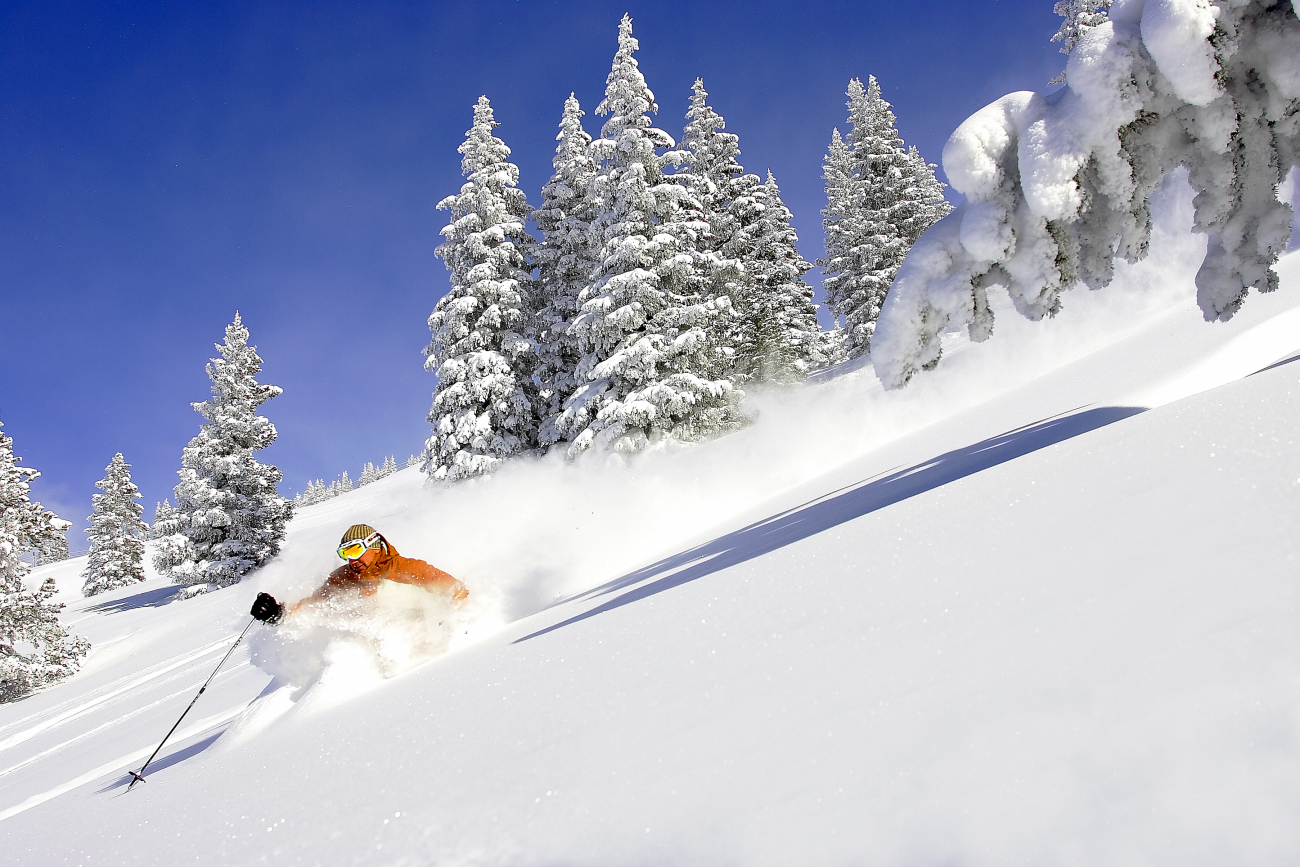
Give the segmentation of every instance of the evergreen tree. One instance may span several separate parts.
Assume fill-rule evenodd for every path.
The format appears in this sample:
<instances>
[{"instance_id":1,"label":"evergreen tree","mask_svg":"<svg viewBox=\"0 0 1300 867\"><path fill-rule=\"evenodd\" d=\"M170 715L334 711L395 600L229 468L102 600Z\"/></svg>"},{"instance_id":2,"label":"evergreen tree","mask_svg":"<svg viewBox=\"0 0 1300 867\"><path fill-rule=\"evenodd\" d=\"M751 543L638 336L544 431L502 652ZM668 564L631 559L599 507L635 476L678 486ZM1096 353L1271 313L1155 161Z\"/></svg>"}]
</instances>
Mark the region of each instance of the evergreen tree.
<instances>
[{"instance_id":1,"label":"evergreen tree","mask_svg":"<svg viewBox=\"0 0 1300 867\"><path fill-rule=\"evenodd\" d=\"M882 98L877 80L870 75L866 89L856 77L848 84L849 136L841 141L836 130L824 164L828 205L825 215L827 256L819 262L825 272L824 288L833 311L845 319L846 350L849 358L866 354L883 301L905 256L922 232L951 210L934 175L934 166L924 162L917 151L907 149L898 133L890 104Z\"/></svg>"},{"instance_id":2,"label":"evergreen tree","mask_svg":"<svg viewBox=\"0 0 1300 867\"><path fill-rule=\"evenodd\" d=\"M697 78L693 86L687 125L681 143L684 153L683 172L688 188L698 204L708 227L703 246L741 260L752 246L737 237L754 216L753 200L760 185L759 177L745 172L739 161L739 137L725 131L725 120L708 103L702 79Z\"/></svg>"},{"instance_id":3,"label":"evergreen tree","mask_svg":"<svg viewBox=\"0 0 1300 867\"><path fill-rule=\"evenodd\" d=\"M480 97L474 111L474 122L458 151L463 155L462 171L468 180L459 193L438 202L438 208L451 211L450 223L441 231L446 239L435 251L451 272L451 290L439 300L428 321L433 337L426 351L426 368L437 372L439 381L429 418L434 432L426 444L426 473L434 480L454 481L492 471L502 460L535 446L536 439L535 389L532 380L534 359L532 343L523 335L530 306L532 240L523 226L530 210L523 192L517 188L518 168L507 160L511 151L492 131L498 126L487 97Z\"/></svg>"},{"instance_id":4,"label":"evergreen tree","mask_svg":"<svg viewBox=\"0 0 1300 867\"><path fill-rule=\"evenodd\" d=\"M394 456L387 456L384 460L377 474L377 478L384 478L396 472L397 466Z\"/></svg>"},{"instance_id":5,"label":"evergreen tree","mask_svg":"<svg viewBox=\"0 0 1300 867\"><path fill-rule=\"evenodd\" d=\"M1063 43L1060 52L1069 55L1087 31L1106 21L1112 0L1061 0L1054 4L1053 12L1065 19L1051 41ZM1064 70L1049 82L1049 86L1066 83L1066 74Z\"/></svg>"},{"instance_id":6,"label":"evergreen tree","mask_svg":"<svg viewBox=\"0 0 1300 867\"><path fill-rule=\"evenodd\" d=\"M377 478L377 470L372 462L364 462L363 469L357 483L358 487L364 486L374 482Z\"/></svg>"},{"instance_id":7,"label":"evergreen tree","mask_svg":"<svg viewBox=\"0 0 1300 867\"><path fill-rule=\"evenodd\" d=\"M782 200L776 181L770 172L755 197L758 215L752 227L753 249L746 260L751 278L749 294L742 314L738 351L741 363L740 374L751 380L790 383L802 381L811 370L826 366L830 360L827 336L818 323L812 289L802 277L812 266L796 250L797 235L791 224L792 215Z\"/></svg>"},{"instance_id":8,"label":"evergreen tree","mask_svg":"<svg viewBox=\"0 0 1300 867\"><path fill-rule=\"evenodd\" d=\"M144 508L136 501L141 497L138 489L131 479L130 468L119 451L106 468L106 476L95 485L103 492L92 496L93 515L89 516L90 526L87 530L91 544L87 565L82 574L84 580L83 595L87 597L144 580L143 564L144 539L148 530L141 518Z\"/></svg>"},{"instance_id":9,"label":"evergreen tree","mask_svg":"<svg viewBox=\"0 0 1300 867\"><path fill-rule=\"evenodd\" d=\"M675 174L686 186L699 209L691 216L701 223L695 254L699 296L704 298L727 299L730 309L710 322L707 332L719 372L737 373L737 343L742 340L743 322L752 285L750 270L756 248L754 232L762 210L758 202L759 178L745 172L739 161L739 140L737 135L725 132L725 120L709 105L702 79L696 79L693 86L687 126L682 138L682 165Z\"/></svg>"},{"instance_id":10,"label":"evergreen tree","mask_svg":"<svg viewBox=\"0 0 1300 867\"><path fill-rule=\"evenodd\" d=\"M189 585L208 583L224 586L238 582L243 575L278 553L293 504L276 492L283 473L275 466L258 462L253 453L272 445L278 434L272 422L256 413L260 406L282 393L281 388L256 382L262 363L254 347L247 345L248 333L237 313L217 348L221 356L207 366L213 395L208 401L191 404L207 421L183 452L177 487L178 531L160 540L154 561L157 568L178 583Z\"/></svg>"},{"instance_id":11,"label":"evergreen tree","mask_svg":"<svg viewBox=\"0 0 1300 867\"><path fill-rule=\"evenodd\" d=\"M156 540L172 534L178 531L179 527L175 525L176 517L175 510L171 507L169 499L157 503L152 522L149 526L149 536L150 540Z\"/></svg>"},{"instance_id":12,"label":"evergreen tree","mask_svg":"<svg viewBox=\"0 0 1300 867\"><path fill-rule=\"evenodd\" d=\"M420 455L412 454L408 459L405 465L408 469L413 467L420 466L422 462L422 458Z\"/></svg>"},{"instance_id":13,"label":"evergreen tree","mask_svg":"<svg viewBox=\"0 0 1300 867\"><path fill-rule=\"evenodd\" d=\"M565 103L553 162L554 174L542 190L541 205L532 215L543 236L536 249L538 309L533 332L538 358L536 375L540 387L538 411L540 416L538 440L545 447L562 439L555 422L563 411L564 401L578 388L577 369L582 355L580 342L570 328L578 310L578 298L591 281L599 263L600 246L591 229L599 211L591 189L596 169L590 154L591 137L580 124L584 113L572 93Z\"/></svg>"},{"instance_id":14,"label":"evergreen tree","mask_svg":"<svg viewBox=\"0 0 1300 867\"><path fill-rule=\"evenodd\" d=\"M56 590L54 579L47 579L38 591L28 591L22 582L31 567L20 558L24 553L39 548L61 532L57 525L67 525L30 498L30 483L41 475L35 469L20 466L13 450L13 440L0 429L0 702L12 700L75 672L90 646L84 639L71 639L57 619L63 606L50 601Z\"/></svg>"},{"instance_id":15,"label":"evergreen tree","mask_svg":"<svg viewBox=\"0 0 1300 867\"><path fill-rule=\"evenodd\" d=\"M556 431L569 442L570 457L596 445L619 452L636 452L660 437L692 441L740 424L737 406L741 395L726 379L710 378L716 362L706 330L728 310L728 300L710 298L700 292L697 254L700 239L700 224L688 218L699 207L685 186L663 172L680 155L660 152L675 145L670 135L654 127L647 113L658 109L633 56L637 48L628 15L620 23L618 46L598 115L609 115L590 151L598 167L591 187L602 208L593 228L603 246L593 283L583 290L572 329L584 354L578 366L579 386L556 421Z\"/></svg>"},{"instance_id":16,"label":"evergreen tree","mask_svg":"<svg viewBox=\"0 0 1300 867\"><path fill-rule=\"evenodd\" d=\"M72 523L57 517L51 520L51 534L36 547L36 561L39 566L67 560L70 556L66 534Z\"/></svg>"},{"instance_id":17,"label":"evergreen tree","mask_svg":"<svg viewBox=\"0 0 1300 867\"><path fill-rule=\"evenodd\" d=\"M855 176L851 150L836 127L832 133L831 141L823 163L823 175L828 206L822 211L825 236L825 256L817 262L824 274L823 287L829 302L841 283L849 284L855 273L856 262L853 255L856 238L861 235L860 222L862 189ZM834 332L840 337L839 354L847 358L847 348L850 342L843 328L837 324ZM839 314L832 305L832 311Z\"/></svg>"},{"instance_id":18,"label":"evergreen tree","mask_svg":"<svg viewBox=\"0 0 1300 867\"><path fill-rule=\"evenodd\" d=\"M354 488L354 484L345 469L341 475L336 487L337 495L344 493L351 492Z\"/></svg>"}]
</instances>

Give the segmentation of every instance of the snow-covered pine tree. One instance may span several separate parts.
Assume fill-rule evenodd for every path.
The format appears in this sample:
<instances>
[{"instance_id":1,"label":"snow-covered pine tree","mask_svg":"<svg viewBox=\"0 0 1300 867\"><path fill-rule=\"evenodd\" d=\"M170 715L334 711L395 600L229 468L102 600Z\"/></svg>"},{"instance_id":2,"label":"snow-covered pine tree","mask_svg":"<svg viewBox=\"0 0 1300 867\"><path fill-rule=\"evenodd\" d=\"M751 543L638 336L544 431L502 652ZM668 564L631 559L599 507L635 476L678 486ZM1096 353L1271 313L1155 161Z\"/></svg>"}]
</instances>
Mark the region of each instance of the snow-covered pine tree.
<instances>
[{"instance_id":1,"label":"snow-covered pine tree","mask_svg":"<svg viewBox=\"0 0 1300 867\"><path fill-rule=\"evenodd\" d=\"M408 459L405 465L407 469L421 465L422 461L422 457L420 455L412 454Z\"/></svg>"},{"instance_id":2,"label":"snow-covered pine tree","mask_svg":"<svg viewBox=\"0 0 1300 867\"><path fill-rule=\"evenodd\" d=\"M685 182L708 224L708 233L701 246L741 260L751 246L742 240L739 248L728 252L742 228L756 218L751 202L762 183L756 175L746 174L739 160L739 136L725 131L725 119L710 106L702 79L697 78L694 84L681 145L683 164L678 176L685 178Z\"/></svg>"},{"instance_id":3,"label":"snow-covered pine tree","mask_svg":"<svg viewBox=\"0 0 1300 867\"><path fill-rule=\"evenodd\" d=\"M154 541L177 532L177 527L171 526L169 522L175 521L175 511L171 506L169 499L156 503L153 519L149 527L149 538Z\"/></svg>"},{"instance_id":4,"label":"snow-covered pine tree","mask_svg":"<svg viewBox=\"0 0 1300 867\"><path fill-rule=\"evenodd\" d=\"M179 531L160 540L154 561L157 568L178 583L230 585L277 553L292 511L292 502L278 494L276 487L283 475L277 467L256 461L254 453L271 445L278 435L273 423L256 413L263 404L282 393L281 388L256 382L262 363L255 348L247 344L249 334L237 313L217 348L221 356L207 365L213 396L205 402L191 404L207 421L184 450L176 489Z\"/></svg>"},{"instance_id":5,"label":"snow-covered pine tree","mask_svg":"<svg viewBox=\"0 0 1300 867\"><path fill-rule=\"evenodd\" d=\"M374 482L377 478L377 470L372 462L365 462L363 465L363 470L357 482L358 487L364 486Z\"/></svg>"},{"instance_id":6,"label":"snow-covered pine tree","mask_svg":"<svg viewBox=\"0 0 1300 867\"><path fill-rule=\"evenodd\" d=\"M535 387L532 378L536 359L531 342L524 335L532 309L531 253L534 242L523 226L530 210L523 192L517 188L518 168L507 160L511 150L492 132L498 125L485 95L475 105L473 124L460 148L463 175L468 179L458 194L443 199L436 207L451 211L450 223L441 231L446 240L436 250L451 273L451 289L437 303L428 321L433 337L426 349L426 368L437 372L439 381L428 418L434 430L426 445L425 471L433 480L452 481L491 472L502 460L532 448L536 442Z\"/></svg>"},{"instance_id":7,"label":"snow-covered pine tree","mask_svg":"<svg viewBox=\"0 0 1300 867\"><path fill-rule=\"evenodd\" d=\"M685 186L663 172L679 155L660 152L675 145L671 136L653 126L647 113L658 109L633 56L638 46L626 14L619 27L618 47L597 114L609 116L591 150L598 169L591 185L602 209L593 227L602 244L601 265L579 299L580 311L571 329L581 342L583 356L578 368L579 386L556 421L556 429L569 444L567 452L572 457L595 445L618 452L636 452L657 439L696 440L739 425L738 403L741 395L728 380L711 378L716 362L707 332L716 318L728 314L728 300L704 297L698 283L699 224L690 213L698 208Z\"/></svg>"},{"instance_id":8,"label":"snow-covered pine tree","mask_svg":"<svg viewBox=\"0 0 1300 867\"><path fill-rule=\"evenodd\" d=\"M736 376L739 361L736 356L743 316L748 315L748 293L751 287L749 260L756 252L754 233L761 209L758 203L759 177L746 173L739 161L739 136L725 132L725 120L708 104L708 94L698 77L693 85L687 124L681 141L682 163L673 177L685 184L698 208L694 218L703 224L695 248L698 295L704 298L728 298L731 307L710 322L706 330L719 365L714 370Z\"/></svg>"},{"instance_id":9,"label":"snow-covered pine tree","mask_svg":"<svg viewBox=\"0 0 1300 867\"><path fill-rule=\"evenodd\" d=\"M345 469L342 473L337 483L337 494L351 492L354 488L354 484Z\"/></svg>"},{"instance_id":10,"label":"snow-covered pine tree","mask_svg":"<svg viewBox=\"0 0 1300 867\"><path fill-rule=\"evenodd\" d=\"M843 140L839 130L835 127L823 164L823 175L828 206L822 212L825 237L825 256L817 261L824 274L823 287L829 300L840 284L850 284L859 268L854 256L855 240L863 233L860 227L862 190L855 173L850 146ZM837 355L847 357L850 340L844 328L837 323L833 331L839 339Z\"/></svg>"},{"instance_id":11,"label":"snow-covered pine tree","mask_svg":"<svg viewBox=\"0 0 1300 867\"><path fill-rule=\"evenodd\" d=\"M907 253L923 231L952 209L942 196L943 187L934 176L934 167L906 148L896 128L896 119L889 103L882 98L877 80L870 75L866 87L855 77L847 87L850 135L837 144L835 134L825 162L828 205L826 213L827 255L820 263L826 276L824 286L831 309L845 320L846 351L849 358L869 353L872 332L894 277Z\"/></svg>"},{"instance_id":12,"label":"snow-covered pine tree","mask_svg":"<svg viewBox=\"0 0 1300 867\"><path fill-rule=\"evenodd\" d=\"M540 418L538 437L539 445L550 446L562 438L555 425L567 398L578 388L577 368L583 354L577 336L570 331L578 310L578 297L591 282L599 264L600 244L591 227L599 212L592 190L595 167L590 152L591 136L584 131L581 121L584 114L575 96L571 94L564 106L553 164L554 174L542 189L541 204L532 216L543 235L535 254L539 271L536 283L538 310L532 331L538 358L536 374L540 389L536 410Z\"/></svg>"},{"instance_id":13,"label":"snow-covered pine tree","mask_svg":"<svg viewBox=\"0 0 1300 867\"><path fill-rule=\"evenodd\" d=\"M60 532L56 525L65 523L30 498L30 483L41 474L32 468L19 466L20 459L14 455L12 439L0 429L0 702L9 701L75 672L90 646L85 640L70 638L56 617L63 605L50 602L56 590L54 579L47 579L39 590L27 591L23 581L30 568L20 557L26 552L38 548Z\"/></svg>"},{"instance_id":14,"label":"snow-covered pine tree","mask_svg":"<svg viewBox=\"0 0 1300 867\"><path fill-rule=\"evenodd\" d=\"M799 254L795 244L797 236L791 224L792 215L782 200L775 178L768 171L767 180L755 193L758 217L746 230L752 237L752 249L746 263L750 278L744 314L741 318L737 350L741 375L752 381L790 383L803 381L811 370L826 366L831 361L828 333L822 330L817 319L812 289L802 277L813 266Z\"/></svg>"},{"instance_id":15,"label":"snow-covered pine tree","mask_svg":"<svg viewBox=\"0 0 1300 867\"><path fill-rule=\"evenodd\" d=\"M92 496L92 513L87 531L91 544L87 564L82 574L84 580L83 595L87 597L144 580L143 562L144 542L148 529L142 520L143 506L136 501L141 497L138 488L131 480L130 466L119 451L106 468L106 476L94 485L103 492Z\"/></svg>"},{"instance_id":16,"label":"snow-covered pine tree","mask_svg":"<svg viewBox=\"0 0 1300 867\"><path fill-rule=\"evenodd\" d=\"M66 533L72 526L71 522L55 517L51 522L51 535L36 548L36 561L39 566L67 560L70 556Z\"/></svg>"},{"instance_id":17,"label":"snow-covered pine tree","mask_svg":"<svg viewBox=\"0 0 1300 867\"><path fill-rule=\"evenodd\" d=\"M387 456L383 461L378 471L377 478L384 478L396 472L397 466L395 456Z\"/></svg>"},{"instance_id":18,"label":"snow-covered pine tree","mask_svg":"<svg viewBox=\"0 0 1300 867\"><path fill-rule=\"evenodd\" d=\"M1064 19L1051 41L1063 43L1060 52L1069 55L1087 31L1103 23L1113 0L1061 0L1054 4L1053 11ZM1050 86L1067 83L1066 74L1064 70L1047 83Z\"/></svg>"},{"instance_id":19,"label":"snow-covered pine tree","mask_svg":"<svg viewBox=\"0 0 1300 867\"><path fill-rule=\"evenodd\" d=\"M331 481L325 489L323 499L331 499L340 495L341 492L339 480Z\"/></svg>"}]
</instances>

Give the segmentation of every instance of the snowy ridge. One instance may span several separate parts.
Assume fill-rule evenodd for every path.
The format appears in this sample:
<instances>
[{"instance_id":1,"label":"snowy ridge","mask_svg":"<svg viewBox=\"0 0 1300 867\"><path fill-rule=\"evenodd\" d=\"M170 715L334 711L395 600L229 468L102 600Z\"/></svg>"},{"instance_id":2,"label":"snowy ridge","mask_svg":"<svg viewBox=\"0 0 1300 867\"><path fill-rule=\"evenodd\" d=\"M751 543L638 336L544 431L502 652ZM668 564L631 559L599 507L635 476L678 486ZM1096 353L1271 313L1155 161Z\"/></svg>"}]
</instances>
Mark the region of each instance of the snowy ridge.
<instances>
[{"instance_id":1,"label":"snowy ridge","mask_svg":"<svg viewBox=\"0 0 1300 867\"><path fill-rule=\"evenodd\" d=\"M1082 294L1051 323L1006 317L984 345L947 337L944 365L903 392L887 392L862 368L798 389L754 395L758 424L708 444L620 459L517 461L451 490L428 490L414 468L297 512L279 556L236 586L178 602L162 578L81 600L78 560L34 571L59 581L66 623L96 648L76 677L0 710L0 863L721 864L1291 863L1300 855L1300 693L1300 540L1300 362L1300 257L1282 259L1280 291L1254 299L1230 322L1206 326L1189 289L1205 240L1191 236L1188 190L1172 183L1161 195L1151 257L1118 270L1114 291ZM473 607L443 655L389 678L376 677L355 643L340 642L329 665L302 684L271 680L265 659L286 649L279 632L256 628L137 789L124 797L125 771L151 749L243 624L256 591L296 599L326 574L339 532L355 519L380 527L404 554L426 558L467 582Z\"/></svg>"}]
</instances>

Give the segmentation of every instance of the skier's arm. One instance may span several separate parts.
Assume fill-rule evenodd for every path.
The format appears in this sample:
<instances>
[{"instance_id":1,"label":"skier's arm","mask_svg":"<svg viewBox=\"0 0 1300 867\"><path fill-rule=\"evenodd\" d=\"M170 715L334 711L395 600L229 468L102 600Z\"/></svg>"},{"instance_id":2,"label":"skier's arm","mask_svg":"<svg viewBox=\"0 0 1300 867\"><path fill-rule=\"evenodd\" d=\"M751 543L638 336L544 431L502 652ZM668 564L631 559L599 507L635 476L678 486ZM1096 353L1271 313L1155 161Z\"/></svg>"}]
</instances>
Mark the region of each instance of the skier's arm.
<instances>
[{"instance_id":1,"label":"skier's arm","mask_svg":"<svg viewBox=\"0 0 1300 867\"><path fill-rule=\"evenodd\" d=\"M447 593L455 603L461 603L469 596L464 584L447 573L423 561L407 558L402 558L401 568L395 569L390 577L396 581L422 587L429 591Z\"/></svg>"},{"instance_id":2,"label":"skier's arm","mask_svg":"<svg viewBox=\"0 0 1300 867\"><path fill-rule=\"evenodd\" d=\"M372 585L377 582L357 581L345 566L336 569L318 589L308 596L303 598L288 609L285 616L291 616L299 610L325 601L345 588L359 588L365 594L367 585Z\"/></svg>"}]
</instances>

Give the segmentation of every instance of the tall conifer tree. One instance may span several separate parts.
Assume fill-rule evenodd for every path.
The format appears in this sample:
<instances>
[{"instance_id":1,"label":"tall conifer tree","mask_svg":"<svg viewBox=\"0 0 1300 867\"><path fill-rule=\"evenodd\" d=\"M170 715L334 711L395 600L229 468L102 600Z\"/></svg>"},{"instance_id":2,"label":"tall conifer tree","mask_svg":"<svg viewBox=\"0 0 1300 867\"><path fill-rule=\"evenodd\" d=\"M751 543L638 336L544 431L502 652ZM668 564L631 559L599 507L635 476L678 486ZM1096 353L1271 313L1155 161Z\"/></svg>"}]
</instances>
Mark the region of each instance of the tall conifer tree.
<instances>
[{"instance_id":1,"label":"tall conifer tree","mask_svg":"<svg viewBox=\"0 0 1300 867\"><path fill-rule=\"evenodd\" d=\"M782 200L775 178L768 172L767 179L754 196L757 217L747 230L752 239L752 251L746 258L750 278L737 349L740 360L740 374L750 381L790 383L803 381L810 371L825 366L830 360L829 334L822 330L817 319L812 289L802 277L813 266L799 254L795 244L797 236L791 224L792 215Z\"/></svg>"},{"instance_id":2,"label":"tall conifer tree","mask_svg":"<svg viewBox=\"0 0 1300 867\"><path fill-rule=\"evenodd\" d=\"M206 366L213 396L208 401L191 404L206 420L183 452L179 483L175 486L177 531L159 541L154 560L155 566L179 584L228 586L278 553L292 510L292 502L278 495L276 487L283 475L277 467L257 461L253 454L271 445L278 436L274 425L256 412L265 403L283 393L281 388L256 382L263 361L247 342L249 334L238 313L226 329L224 343L215 345L221 355Z\"/></svg>"},{"instance_id":3,"label":"tall conifer tree","mask_svg":"<svg viewBox=\"0 0 1300 867\"><path fill-rule=\"evenodd\" d=\"M708 232L704 246L732 258L742 258L748 248L732 249L733 244L746 221L745 214L751 209L748 205L760 185L759 177L746 173L739 161L739 136L725 131L725 120L708 104L708 94L701 79L697 78L693 86L687 125L681 142L688 187L708 223Z\"/></svg>"},{"instance_id":4,"label":"tall conifer tree","mask_svg":"<svg viewBox=\"0 0 1300 867\"><path fill-rule=\"evenodd\" d=\"M682 178L698 208L698 219L703 225L696 251L699 292L705 298L727 298L731 307L713 321L708 332L719 371L736 378L737 365L745 366L737 356L751 282L750 261L756 250L753 231L761 210L757 203L760 181L756 175L745 173L740 161L739 136L725 131L725 119L711 107L702 79L696 79L693 86L687 126L682 138L683 164L675 175Z\"/></svg>"},{"instance_id":5,"label":"tall conifer tree","mask_svg":"<svg viewBox=\"0 0 1300 867\"><path fill-rule=\"evenodd\" d=\"M473 124L459 150L466 182L459 193L440 201L437 208L451 211L450 223L441 231L446 240L436 250L451 273L451 290L439 300L428 321L433 337L426 350L426 368L437 372L439 380L428 419L434 427L425 450L425 472L434 480L451 481L490 472L504 459L534 447L536 440L535 390L532 379L535 361L532 342L524 336L531 305L532 239L523 227L530 210L518 183L518 168L507 160L511 150L492 132L498 125L485 95L475 105Z\"/></svg>"},{"instance_id":6,"label":"tall conifer tree","mask_svg":"<svg viewBox=\"0 0 1300 867\"><path fill-rule=\"evenodd\" d=\"M137 502L141 495L130 475L130 466L119 451L106 468L106 476L95 485L103 492L92 496L93 515L89 516L90 526L87 530L91 544L86 568L82 574L84 580L83 595L89 596L144 580L143 561L144 542L148 529L142 520L143 506Z\"/></svg>"},{"instance_id":7,"label":"tall conifer tree","mask_svg":"<svg viewBox=\"0 0 1300 867\"><path fill-rule=\"evenodd\" d=\"M943 187L934 176L934 166L924 162L916 150L907 148L899 135L891 105L882 98L877 80L870 75L866 87L855 77L848 87L849 135L841 141L836 130L826 158L825 173L828 203L825 218L827 256L820 261L825 274L824 287L833 312L844 318L847 356L856 357L869 352L871 336L885 297L906 254L923 231L952 209L942 196Z\"/></svg>"},{"instance_id":8,"label":"tall conifer tree","mask_svg":"<svg viewBox=\"0 0 1300 867\"><path fill-rule=\"evenodd\" d=\"M23 581L31 566L20 557L49 542L65 523L30 498L30 483L41 475L37 470L19 465L20 459L14 455L12 438L5 434L0 423L0 702L10 701L75 672L89 649L87 641L70 638L58 620L58 613L63 606L50 601L56 590L54 579L47 579L37 591L27 591Z\"/></svg>"},{"instance_id":9,"label":"tall conifer tree","mask_svg":"<svg viewBox=\"0 0 1300 867\"><path fill-rule=\"evenodd\" d=\"M670 135L653 126L647 113L658 109L633 56L638 47L628 15L620 23L618 47L597 114L609 116L591 150L598 167L592 186L602 208L594 228L603 243L600 267L579 299L580 311L572 326L584 353L578 368L579 386L555 424L560 435L570 442L568 453L573 456L595 445L621 452L635 452L661 437L693 441L738 425L739 394L727 379L711 378L717 365L707 331L718 317L727 313L728 300L707 297L701 290L698 264L699 222L690 220L690 211L698 208L685 186L663 172L678 155L663 153L675 144Z\"/></svg>"},{"instance_id":10,"label":"tall conifer tree","mask_svg":"<svg viewBox=\"0 0 1300 867\"><path fill-rule=\"evenodd\" d=\"M581 121L584 113L572 93L565 103L553 165L555 173L542 190L541 204L532 217L543 234L536 255L539 272L537 281L539 310L533 327L538 357L537 378L540 385L540 412L539 443L547 447L563 438L555 426L565 401L578 388L577 369L582 356L580 342L570 328L578 311L578 298L591 281L599 263L600 246L591 229L599 211L590 187L596 171L590 153L591 136L584 131Z\"/></svg>"}]
</instances>

